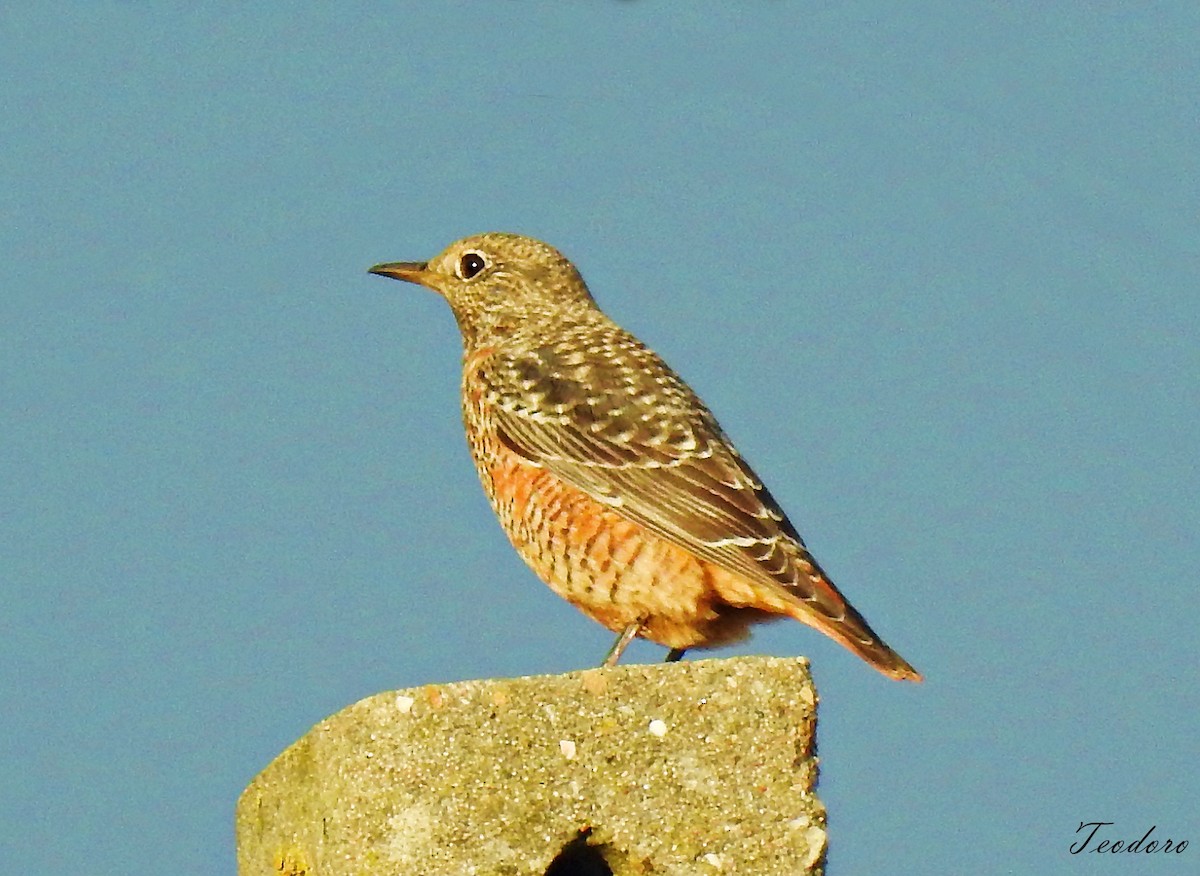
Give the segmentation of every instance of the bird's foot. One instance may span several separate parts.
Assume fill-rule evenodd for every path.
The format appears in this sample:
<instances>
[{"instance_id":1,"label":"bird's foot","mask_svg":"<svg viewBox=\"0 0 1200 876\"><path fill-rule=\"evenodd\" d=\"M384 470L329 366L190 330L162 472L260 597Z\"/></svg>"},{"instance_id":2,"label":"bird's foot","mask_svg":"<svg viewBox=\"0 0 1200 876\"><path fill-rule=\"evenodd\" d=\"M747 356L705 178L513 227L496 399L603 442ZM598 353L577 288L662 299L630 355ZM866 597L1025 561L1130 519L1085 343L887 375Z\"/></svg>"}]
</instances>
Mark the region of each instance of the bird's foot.
<instances>
[{"instance_id":1,"label":"bird's foot","mask_svg":"<svg viewBox=\"0 0 1200 876\"><path fill-rule=\"evenodd\" d=\"M621 633L604 658L601 667L610 667L616 665L626 647L638 634L643 626L640 621L628 625Z\"/></svg>"}]
</instances>

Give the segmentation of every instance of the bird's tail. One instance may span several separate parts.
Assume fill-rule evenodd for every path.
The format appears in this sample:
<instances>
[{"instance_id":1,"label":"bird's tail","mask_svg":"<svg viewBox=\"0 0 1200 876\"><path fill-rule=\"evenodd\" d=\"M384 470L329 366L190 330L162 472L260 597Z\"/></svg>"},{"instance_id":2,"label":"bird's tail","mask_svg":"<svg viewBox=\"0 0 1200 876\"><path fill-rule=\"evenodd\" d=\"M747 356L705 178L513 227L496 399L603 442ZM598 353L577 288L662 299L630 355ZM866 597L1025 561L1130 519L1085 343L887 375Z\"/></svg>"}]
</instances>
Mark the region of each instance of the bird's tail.
<instances>
[{"instance_id":1,"label":"bird's tail","mask_svg":"<svg viewBox=\"0 0 1200 876\"><path fill-rule=\"evenodd\" d=\"M920 682L924 677L874 632L867 622L845 598L805 550L797 559L801 574L796 584L786 589L797 599L790 605L787 614L834 639L883 674L893 679Z\"/></svg>"},{"instance_id":2,"label":"bird's tail","mask_svg":"<svg viewBox=\"0 0 1200 876\"><path fill-rule=\"evenodd\" d=\"M844 600L845 614L840 617L831 617L815 610L807 603L790 613L792 617L820 631L841 644L883 674L892 679L919 682L923 681L923 676L875 633L861 616Z\"/></svg>"}]
</instances>

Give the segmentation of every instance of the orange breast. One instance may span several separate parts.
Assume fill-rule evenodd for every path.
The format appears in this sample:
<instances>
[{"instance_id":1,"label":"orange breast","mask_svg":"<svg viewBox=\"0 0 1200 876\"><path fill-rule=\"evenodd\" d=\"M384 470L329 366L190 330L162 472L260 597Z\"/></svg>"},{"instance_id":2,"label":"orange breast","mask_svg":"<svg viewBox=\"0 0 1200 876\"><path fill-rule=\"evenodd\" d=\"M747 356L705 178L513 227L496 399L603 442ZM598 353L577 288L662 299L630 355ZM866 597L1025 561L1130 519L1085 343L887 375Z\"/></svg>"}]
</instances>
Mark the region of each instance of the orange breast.
<instances>
[{"instance_id":1,"label":"orange breast","mask_svg":"<svg viewBox=\"0 0 1200 876\"><path fill-rule=\"evenodd\" d=\"M728 590L737 577L696 557L683 548L644 529L542 467L533 464L500 441L486 405L486 392L476 372L484 352L467 359L463 384L463 415L469 444L481 482L504 531L520 556L552 590L598 622L617 633L633 623L643 623L643 637L672 648L714 645L743 638L749 621L762 619L760 613L733 608L718 595L718 588Z\"/></svg>"}]
</instances>

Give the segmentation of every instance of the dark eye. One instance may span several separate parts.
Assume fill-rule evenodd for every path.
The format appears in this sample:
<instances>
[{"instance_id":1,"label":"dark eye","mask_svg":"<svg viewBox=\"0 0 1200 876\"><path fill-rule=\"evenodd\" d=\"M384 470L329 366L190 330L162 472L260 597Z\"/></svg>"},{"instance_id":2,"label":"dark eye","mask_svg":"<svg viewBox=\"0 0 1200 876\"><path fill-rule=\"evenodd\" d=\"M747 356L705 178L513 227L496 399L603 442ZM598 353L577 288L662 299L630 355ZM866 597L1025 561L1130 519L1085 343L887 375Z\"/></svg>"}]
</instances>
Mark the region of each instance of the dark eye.
<instances>
[{"instance_id":1,"label":"dark eye","mask_svg":"<svg viewBox=\"0 0 1200 876\"><path fill-rule=\"evenodd\" d=\"M480 253L476 252L467 252L460 258L459 267L459 273L462 279L467 280L472 278L482 271L486 266L486 261Z\"/></svg>"}]
</instances>

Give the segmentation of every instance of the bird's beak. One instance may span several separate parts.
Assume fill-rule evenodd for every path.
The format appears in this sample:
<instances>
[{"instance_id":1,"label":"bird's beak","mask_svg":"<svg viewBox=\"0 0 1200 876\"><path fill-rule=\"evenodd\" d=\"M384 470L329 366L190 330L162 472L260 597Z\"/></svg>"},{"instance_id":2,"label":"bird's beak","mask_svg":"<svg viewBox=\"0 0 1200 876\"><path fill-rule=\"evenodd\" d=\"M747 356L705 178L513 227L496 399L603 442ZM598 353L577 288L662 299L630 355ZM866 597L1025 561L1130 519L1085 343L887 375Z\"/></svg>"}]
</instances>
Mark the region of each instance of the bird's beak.
<instances>
[{"instance_id":1,"label":"bird's beak","mask_svg":"<svg viewBox=\"0 0 1200 876\"><path fill-rule=\"evenodd\" d=\"M395 262L375 265L369 269L369 273L422 285L433 288L432 281L435 275L427 269L427 262Z\"/></svg>"}]
</instances>

